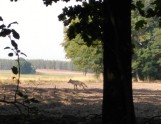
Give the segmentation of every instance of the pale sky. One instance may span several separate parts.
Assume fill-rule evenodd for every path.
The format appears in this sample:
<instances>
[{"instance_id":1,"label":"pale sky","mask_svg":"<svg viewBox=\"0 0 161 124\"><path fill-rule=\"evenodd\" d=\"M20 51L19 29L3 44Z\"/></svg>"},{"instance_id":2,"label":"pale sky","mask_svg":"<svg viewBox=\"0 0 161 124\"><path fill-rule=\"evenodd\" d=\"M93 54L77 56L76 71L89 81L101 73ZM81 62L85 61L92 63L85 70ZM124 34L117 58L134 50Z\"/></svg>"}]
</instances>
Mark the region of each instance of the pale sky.
<instances>
[{"instance_id":1,"label":"pale sky","mask_svg":"<svg viewBox=\"0 0 161 124\"><path fill-rule=\"evenodd\" d=\"M3 19L5 24L7 25L12 22L16 21L20 24L16 25L12 25L15 30L20 34L20 39L15 41L18 43L19 49L27 55L26 59L36 59L57 60L67 60L65 57L65 53L63 47L60 45L63 41L63 22L58 21L58 17L57 17L62 11L63 6L72 5L76 4L74 2L70 3L61 2L55 3L51 6L46 7L43 3L43 0L20 0L17 2L10 2L10 0L0 0L0 15ZM9 46L11 46L8 38L1 38L0 36L0 58L11 58L7 56L9 51L5 50L4 51L4 47Z\"/></svg>"}]
</instances>

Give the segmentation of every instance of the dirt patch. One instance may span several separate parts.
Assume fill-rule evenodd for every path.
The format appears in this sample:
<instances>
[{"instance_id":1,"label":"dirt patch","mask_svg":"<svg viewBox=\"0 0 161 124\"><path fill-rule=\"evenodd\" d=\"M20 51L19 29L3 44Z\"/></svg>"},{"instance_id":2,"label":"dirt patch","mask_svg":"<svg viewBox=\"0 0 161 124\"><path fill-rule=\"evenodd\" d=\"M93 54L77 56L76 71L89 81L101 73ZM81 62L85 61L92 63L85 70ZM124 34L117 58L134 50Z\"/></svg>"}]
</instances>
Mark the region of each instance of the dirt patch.
<instances>
[{"instance_id":1,"label":"dirt patch","mask_svg":"<svg viewBox=\"0 0 161 124\"><path fill-rule=\"evenodd\" d=\"M36 107L38 110L38 117L50 120L50 124L52 121L59 120L61 119L60 123L64 124L65 123L61 121L68 118L68 122L71 118L75 117L77 121L80 120L85 117L91 116L92 118L98 115L99 117L99 123L101 119L99 115L101 115L102 111L102 84L100 83L86 83L88 87L85 90L80 87L77 87L80 89L75 90L73 85L65 83L60 83L52 82L48 83L44 82L45 83L42 82L35 84L26 84L28 83L21 84L21 88L24 93L28 94L31 98L33 97L37 99L41 103L29 104L30 107ZM10 123L5 119L5 116L9 116L11 119L15 117L14 115L16 115L20 114L16 107L15 106L2 103L0 103L0 115L1 115L3 119L2 121L6 123ZM1 85L0 99L3 99L4 95L6 96L5 100L12 100L14 97L14 92L15 86L13 85ZM30 120L26 120L29 122L30 121L34 121L31 117ZM19 116L18 116L21 121L20 123L21 123L23 119ZM24 111L24 107L20 108ZM41 122L45 122L42 119ZM47 115L46 118L44 115ZM75 123L77 122L73 122L71 123ZM43 117L39 117L42 116L43 115Z\"/></svg>"},{"instance_id":2,"label":"dirt patch","mask_svg":"<svg viewBox=\"0 0 161 124\"><path fill-rule=\"evenodd\" d=\"M161 106L160 108L161 102L161 84L159 83L134 83L133 86L134 101L135 105L135 112L137 116L142 117L146 117L150 118L149 117L161 115Z\"/></svg>"},{"instance_id":3,"label":"dirt patch","mask_svg":"<svg viewBox=\"0 0 161 124\"><path fill-rule=\"evenodd\" d=\"M161 104L161 83L157 82L158 83L153 82L147 83L148 82L144 82L140 83L133 83L133 96L134 101L135 113L137 117L137 120L139 120L139 124L160 124L161 122Z\"/></svg>"},{"instance_id":4,"label":"dirt patch","mask_svg":"<svg viewBox=\"0 0 161 124\"><path fill-rule=\"evenodd\" d=\"M89 124L92 120L88 118L90 115L90 118L94 118L98 120L98 124L100 123L100 116L102 112L102 92L103 86L102 88L102 83L87 83L88 88L84 90L81 88L75 91L73 85L65 83L49 82L51 83L41 82L40 82L36 84L22 83L21 85L21 89L25 89L23 91L31 97L34 97L40 101L40 103L36 104L31 104L31 106L36 106L38 109L40 113L39 114L39 119L42 123L45 121L49 120L49 123L53 123L52 121L56 122L56 120L59 120L60 124L66 124L62 120L73 118L77 118L75 119L81 121L87 120L85 121L90 120ZM159 115L161 115L161 107L160 109L161 101L161 84L159 83L133 83L133 90L135 110L136 116L137 116L137 120L142 121L146 121L152 117L156 116L158 122ZM19 113L15 107L11 105L3 104L5 103L0 103L0 112L3 122L10 123L5 119L7 114L11 118L17 118L13 116ZM5 93L6 96L9 96L5 98L12 100L13 96L14 85L2 85L1 84L0 89L1 87L0 98L3 98ZM34 119L30 117L30 118L31 119L26 121L33 123ZM23 121L25 119L20 116L17 116L21 119L17 119ZM47 117L43 116L47 114ZM75 122L70 122L73 123L78 124Z\"/></svg>"}]
</instances>

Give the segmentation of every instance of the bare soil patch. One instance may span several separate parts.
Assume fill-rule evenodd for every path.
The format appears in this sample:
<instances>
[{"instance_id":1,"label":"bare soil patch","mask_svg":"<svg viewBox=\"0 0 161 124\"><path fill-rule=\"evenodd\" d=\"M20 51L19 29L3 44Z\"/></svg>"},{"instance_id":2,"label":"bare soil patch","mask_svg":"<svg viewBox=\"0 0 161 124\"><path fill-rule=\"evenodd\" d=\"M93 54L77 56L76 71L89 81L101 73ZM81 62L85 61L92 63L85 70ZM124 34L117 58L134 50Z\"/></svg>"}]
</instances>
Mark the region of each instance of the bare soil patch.
<instances>
[{"instance_id":1,"label":"bare soil patch","mask_svg":"<svg viewBox=\"0 0 161 124\"><path fill-rule=\"evenodd\" d=\"M139 124L160 124L161 122L161 83L159 82L143 82L141 83L133 83L133 96L134 94L133 100L134 98L135 113L138 118L137 119L139 120Z\"/></svg>"},{"instance_id":2,"label":"bare soil patch","mask_svg":"<svg viewBox=\"0 0 161 124\"><path fill-rule=\"evenodd\" d=\"M161 84L159 83L134 83L133 86L134 101L135 105L135 111L137 116L142 117L149 117L161 115Z\"/></svg>"},{"instance_id":3,"label":"bare soil patch","mask_svg":"<svg viewBox=\"0 0 161 124\"><path fill-rule=\"evenodd\" d=\"M38 109L39 115L43 116L44 119L49 118L47 119L52 121L59 118L68 118L68 121L73 118L78 118L75 120L75 124L81 119L85 117L87 118L90 117L99 117L99 123L101 119L99 115L101 115L102 111L102 83L86 83L88 87L87 89L83 89L79 87L78 86L79 90L74 90L74 86L71 84L56 82L40 82L36 84L22 83L21 86L22 91L29 95L31 97L33 97L40 101L40 103L31 104L28 106L34 106ZM4 117L1 117L4 118L7 116L12 116L9 118L13 118L13 114L14 115L20 114L19 113L15 107L15 106L2 103L0 103L0 115ZM13 99L14 92L15 86L13 85L1 85L0 99L3 99L4 95L6 95L6 99L11 100ZM4 119L3 120L3 122L9 123ZM65 124L65 122L61 122L62 124L64 123Z\"/></svg>"},{"instance_id":4,"label":"bare soil patch","mask_svg":"<svg viewBox=\"0 0 161 124\"><path fill-rule=\"evenodd\" d=\"M63 82L41 82L34 84L27 82L21 84L21 89L25 89L23 91L31 97L38 99L41 102L37 104L31 104L31 106L36 106L40 112L38 117L34 119L30 117L30 122L36 124L35 119L42 123L46 122L51 123L58 121L58 123L66 124L65 118L67 122L72 121L75 117L75 121L70 123L78 124L78 121L85 121L85 116L89 123L94 119L90 119L87 117L93 118L93 116L96 120L99 118L98 124L100 123L100 118L102 107L102 90L103 88L102 83L86 83L88 88L84 90L80 87L78 90L74 90L74 86L72 84L68 84ZM142 124L146 121L152 117L161 115L161 83L133 83L133 90L135 110L136 116L140 123L138 124ZM5 103L0 103L0 112L1 118L0 123L2 121L9 124L5 118L9 116L10 119L16 119L19 113L15 107L11 105L3 104ZM14 85L1 85L0 88L1 88L0 93L0 98L3 98L5 93L7 99L12 99L13 95ZM159 117L153 118L150 124L160 123L161 122ZM25 120L21 117L20 121Z\"/></svg>"}]
</instances>

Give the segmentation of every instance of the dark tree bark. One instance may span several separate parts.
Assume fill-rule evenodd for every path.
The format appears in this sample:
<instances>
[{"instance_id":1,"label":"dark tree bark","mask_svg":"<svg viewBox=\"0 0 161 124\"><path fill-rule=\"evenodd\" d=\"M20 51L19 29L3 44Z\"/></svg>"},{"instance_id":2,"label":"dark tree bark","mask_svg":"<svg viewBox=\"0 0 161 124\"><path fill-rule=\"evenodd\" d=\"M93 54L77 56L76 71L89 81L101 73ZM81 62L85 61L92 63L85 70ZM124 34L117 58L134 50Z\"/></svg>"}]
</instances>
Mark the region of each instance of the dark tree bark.
<instances>
[{"instance_id":1,"label":"dark tree bark","mask_svg":"<svg viewBox=\"0 0 161 124\"><path fill-rule=\"evenodd\" d=\"M104 46L104 75L103 108L103 124L135 124L135 117L134 110L132 93L131 66L131 57L132 53L131 44L131 27L130 14L131 0L123 0L125 1L117 0L104 0L105 25Z\"/></svg>"}]
</instances>

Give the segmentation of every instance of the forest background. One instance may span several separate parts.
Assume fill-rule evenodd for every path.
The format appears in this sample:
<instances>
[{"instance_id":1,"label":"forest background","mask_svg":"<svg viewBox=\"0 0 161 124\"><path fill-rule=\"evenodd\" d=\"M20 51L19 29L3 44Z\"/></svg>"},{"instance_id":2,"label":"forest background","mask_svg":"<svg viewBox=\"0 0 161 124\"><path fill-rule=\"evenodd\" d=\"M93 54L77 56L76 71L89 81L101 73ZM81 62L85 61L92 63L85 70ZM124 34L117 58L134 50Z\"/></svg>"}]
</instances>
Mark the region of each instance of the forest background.
<instances>
[{"instance_id":1,"label":"forest background","mask_svg":"<svg viewBox=\"0 0 161 124\"><path fill-rule=\"evenodd\" d=\"M155 7L152 0L144 0L139 2L139 0L134 0L134 3L137 3L137 6L140 6L140 10L135 9L131 11L131 23L132 37L131 35L133 46L134 44L132 63L132 68L133 78L137 79L136 80L136 81L145 80L160 80L161 78L161 74L160 76L161 70L161 30L159 26L160 24L159 17L157 16L151 17L154 12L153 11ZM144 10L149 18L143 16L142 10Z\"/></svg>"}]
</instances>

